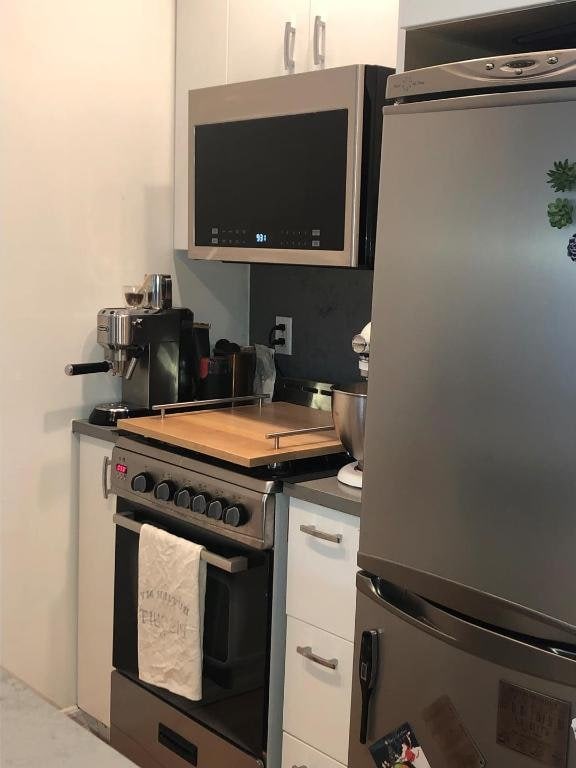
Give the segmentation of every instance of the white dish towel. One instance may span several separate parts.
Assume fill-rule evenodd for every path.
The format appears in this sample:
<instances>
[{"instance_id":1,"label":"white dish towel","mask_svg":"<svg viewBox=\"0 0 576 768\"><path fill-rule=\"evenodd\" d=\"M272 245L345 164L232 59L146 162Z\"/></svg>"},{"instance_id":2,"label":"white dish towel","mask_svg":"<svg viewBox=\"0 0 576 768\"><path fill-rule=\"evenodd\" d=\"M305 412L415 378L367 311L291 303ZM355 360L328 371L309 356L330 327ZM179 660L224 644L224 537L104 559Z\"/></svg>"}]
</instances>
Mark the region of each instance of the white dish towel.
<instances>
[{"instance_id":1,"label":"white dish towel","mask_svg":"<svg viewBox=\"0 0 576 768\"><path fill-rule=\"evenodd\" d=\"M203 628L206 576L206 562L201 559L202 546L173 535L151 525L143 524L140 533L138 567L138 656L139 676L142 681L165 688L174 693L196 701L202 699L202 660Z\"/></svg>"}]
</instances>

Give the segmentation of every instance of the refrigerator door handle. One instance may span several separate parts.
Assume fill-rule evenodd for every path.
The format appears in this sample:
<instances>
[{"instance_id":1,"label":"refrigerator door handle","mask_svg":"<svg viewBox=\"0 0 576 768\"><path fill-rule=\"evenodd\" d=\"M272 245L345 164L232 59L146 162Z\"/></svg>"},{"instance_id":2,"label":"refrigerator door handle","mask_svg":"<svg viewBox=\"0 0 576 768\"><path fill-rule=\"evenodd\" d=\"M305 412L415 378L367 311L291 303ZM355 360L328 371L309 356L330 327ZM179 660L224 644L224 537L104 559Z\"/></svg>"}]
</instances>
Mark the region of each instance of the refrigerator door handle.
<instances>
[{"instance_id":1,"label":"refrigerator door handle","mask_svg":"<svg viewBox=\"0 0 576 768\"><path fill-rule=\"evenodd\" d=\"M517 633L511 633L498 627L480 623L428 601L395 585L361 571L357 573L357 589L381 607L429 634L466 652L501 666L567 685L576 686L576 646L569 646L564 643L557 645L547 641Z\"/></svg>"},{"instance_id":2,"label":"refrigerator door handle","mask_svg":"<svg viewBox=\"0 0 576 768\"><path fill-rule=\"evenodd\" d=\"M371 697L378 677L379 645L379 638L380 632L376 629L364 630L361 637L358 671L359 675L362 699L360 734L359 740L361 744L366 744L370 704Z\"/></svg>"}]
</instances>

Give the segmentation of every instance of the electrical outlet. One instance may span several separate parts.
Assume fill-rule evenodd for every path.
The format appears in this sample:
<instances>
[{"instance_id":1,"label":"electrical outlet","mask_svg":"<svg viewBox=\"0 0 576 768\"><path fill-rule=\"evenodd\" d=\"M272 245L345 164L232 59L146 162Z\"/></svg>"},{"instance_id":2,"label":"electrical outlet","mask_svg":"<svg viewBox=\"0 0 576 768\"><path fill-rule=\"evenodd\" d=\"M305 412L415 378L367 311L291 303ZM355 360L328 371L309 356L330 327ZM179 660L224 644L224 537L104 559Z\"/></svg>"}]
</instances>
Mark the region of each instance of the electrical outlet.
<instances>
[{"instance_id":1,"label":"electrical outlet","mask_svg":"<svg viewBox=\"0 0 576 768\"><path fill-rule=\"evenodd\" d=\"M275 321L276 325L283 324L285 325L285 331L275 331L275 338L282 338L286 341L284 345L276 346L276 354L288 355L292 355L292 317L284 317L276 316Z\"/></svg>"}]
</instances>

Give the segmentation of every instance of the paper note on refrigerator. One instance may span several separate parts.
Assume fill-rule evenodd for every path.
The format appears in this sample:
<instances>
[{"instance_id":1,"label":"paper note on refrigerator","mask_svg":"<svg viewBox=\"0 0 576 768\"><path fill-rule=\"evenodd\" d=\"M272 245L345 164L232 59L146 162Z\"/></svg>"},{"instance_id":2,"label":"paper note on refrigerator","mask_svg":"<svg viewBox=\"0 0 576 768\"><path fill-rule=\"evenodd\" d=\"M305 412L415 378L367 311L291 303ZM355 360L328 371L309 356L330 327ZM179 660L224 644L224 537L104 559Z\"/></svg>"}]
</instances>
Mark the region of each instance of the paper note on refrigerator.
<instances>
[{"instance_id":1,"label":"paper note on refrigerator","mask_svg":"<svg viewBox=\"0 0 576 768\"><path fill-rule=\"evenodd\" d=\"M414 768L431 768L418 739L409 723L405 723L394 731L382 737L370 747L370 751L377 768L400 768L405 765Z\"/></svg>"}]
</instances>

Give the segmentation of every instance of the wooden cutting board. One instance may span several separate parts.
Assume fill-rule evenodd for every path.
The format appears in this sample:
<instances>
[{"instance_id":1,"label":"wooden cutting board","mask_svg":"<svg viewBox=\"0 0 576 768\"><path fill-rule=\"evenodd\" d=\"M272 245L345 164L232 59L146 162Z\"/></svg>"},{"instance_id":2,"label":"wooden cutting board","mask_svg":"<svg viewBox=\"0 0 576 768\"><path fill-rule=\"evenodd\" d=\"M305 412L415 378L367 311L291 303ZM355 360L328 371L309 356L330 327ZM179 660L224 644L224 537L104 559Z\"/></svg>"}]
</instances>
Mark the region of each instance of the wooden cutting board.
<instances>
[{"instance_id":1,"label":"wooden cutting board","mask_svg":"<svg viewBox=\"0 0 576 768\"><path fill-rule=\"evenodd\" d=\"M123 431L131 432L206 455L247 467L260 466L278 462L340 452L344 450L334 431L330 431L280 438L280 448L274 449L274 441L265 437L269 433L333 424L330 413L286 402L274 402L261 406L242 406L231 409L209 410L165 415L163 420L160 415L118 420L118 428Z\"/></svg>"}]
</instances>

